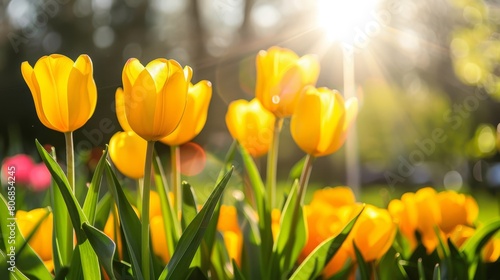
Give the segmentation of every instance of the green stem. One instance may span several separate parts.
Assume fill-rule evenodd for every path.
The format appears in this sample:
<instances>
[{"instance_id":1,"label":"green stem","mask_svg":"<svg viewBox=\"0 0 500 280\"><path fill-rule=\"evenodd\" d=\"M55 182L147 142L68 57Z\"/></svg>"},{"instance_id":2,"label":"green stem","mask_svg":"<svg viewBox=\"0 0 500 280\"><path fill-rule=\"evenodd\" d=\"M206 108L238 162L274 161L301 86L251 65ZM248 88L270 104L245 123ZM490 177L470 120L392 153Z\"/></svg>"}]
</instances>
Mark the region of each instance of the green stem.
<instances>
[{"instance_id":1,"label":"green stem","mask_svg":"<svg viewBox=\"0 0 500 280\"><path fill-rule=\"evenodd\" d=\"M141 215L142 211L142 205L143 195L143 191L142 193L144 182L144 178L141 178L136 181L137 185L137 199L136 206L139 212L139 215Z\"/></svg>"},{"instance_id":2,"label":"green stem","mask_svg":"<svg viewBox=\"0 0 500 280\"><path fill-rule=\"evenodd\" d=\"M171 146L171 175L172 189L174 196L174 206L176 217L181 213L182 201L181 180L180 165L180 151L179 146L175 145L176 146Z\"/></svg>"},{"instance_id":3,"label":"green stem","mask_svg":"<svg viewBox=\"0 0 500 280\"><path fill-rule=\"evenodd\" d=\"M312 164L315 158L315 157L309 154L306 157L301 175L299 182L299 186L298 195L300 200L300 204L303 204L304 199L309 179L312 168Z\"/></svg>"},{"instance_id":4,"label":"green stem","mask_svg":"<svg viewBox=\"0 0 500 280\"><path fill-rule=\"evenodd\" d=\"M144 181L142 194L143 194L142 206L141 217L141 234L142 238L141 243L142 262L143 278L147 280L151 279L150 274L150 253L149 230L149 214L150 192L151 174L152 162L154 146L155 141L148 141L147 144L146 159L145 164Z\"/></svg>"},{"instance_id":5,"label":"green stem","mask_svg":"<svg viewBox=\"0 0 500 280\"><path fill-rule=\"evenodd\" d=\"M71 189L74 195L75 193L75 174L74 157L73 132L64 132L65 139L67 174L67 178ZM73 248L73 228L71 220L68 213L66 222L65 233L65 237L62 245L61 246L61 252L63 265L69 265L71 261ZM61 211L59 208L55 211Z\"/></svg>"},{"instance_id":6,"label":"green stem","mask_svg":"<svg viewBox=\"0 0 500 280\"><path fill-rule=\"evenodd\" d=\"M275 205L276 187L276 176L278 156L279 142L279 137L283 121L282 117L275 120L270 151L269 149L267 160L267 165L266 184L268 201L270 208L268 209L272 210Z\"/></svg>"}]
</instances>

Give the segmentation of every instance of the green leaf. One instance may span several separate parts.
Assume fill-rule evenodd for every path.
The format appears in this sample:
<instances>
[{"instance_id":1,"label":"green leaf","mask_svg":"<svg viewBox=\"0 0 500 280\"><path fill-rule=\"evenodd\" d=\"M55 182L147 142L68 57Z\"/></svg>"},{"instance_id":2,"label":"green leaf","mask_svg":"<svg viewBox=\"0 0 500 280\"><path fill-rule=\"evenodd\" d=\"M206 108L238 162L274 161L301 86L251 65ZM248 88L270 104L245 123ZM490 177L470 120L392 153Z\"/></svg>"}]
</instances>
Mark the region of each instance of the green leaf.
<instances>
[{"instance_id":1,"label":"green leaf","mask_svg":"<svg viewBox=\"0 0 500 280\"><path fill-rule=\"evenodd\" d=\"M307 156L305 156L295 164L293 166L290 171L289 175L289 179L290 179L293 181L300 178Z\"/></svg>"},{"instance_id":2,"label":"green leaf","mask_svg":"<svg viewBox=\"0 0 500 280\"><path fill-rule=\"evenodd\" d=\"M94 223L94 226L98 229L102 231L104 228L108 220L110 213L112 204L113 205L114 205L111 194L110 193L106 193L97 204L96 215Z\"/></svg>"},{"instance_id":3,"label":"green leaf","mask_svg":"<svg viewBox=\"0 0 500 280\"><path fill-rule=\"evenodd\" d=\"M449 255L451 267L447 268L448 273L447 278L461 280L461 279L466 280L468 279L468 265L466 257L463 253L459 251L450 239L448 239L448 245L450 253Z\"/></svg>"},{"instance_id":4,"label":"green leaf","mask_svg":"<svg viewBox=\"0 0 500 280\"><path fill-rule=\"evenodd\" d=\"M356 260L358 264L358 268L360 275L360 279L365 280L370 280L370 270L368 265L364 259L361 252L360 251L353 239L353 247L355 252Z\"/></svg>"},{"instance_id":5,"label":"green leaf","mask_svg":"<svg viewBox=\"0 0 500 280\"><path fill-rule=\"evenodd\" d=\"M163 170L160 158L155 151L153 163L154 173L154 178L157 189L160 199L161 213L162 213L164 228L166 234L167 248L169 248L168 252L171 257L176 247L182 231L180 223L178 218L174 209L173 203L168 195L169 189L167 183L166 177ZM171 251L170 248L174 248Z\"/></svg>"},{"instance_id":6,"label":"green leaf","mask_svg":"<svg viewBox=\"0 0 500 280\"><path fill-rule=\"evenodd\" d=\"M39 153L42 159L51 173L53 179L61 192L62 197L63 197L75 231L79 249L78 251L81 255L81 266L85 279L100 279L100 269L97 256L86 239L86 237L81 227L83 222L89 222L78 202L76 198L72 192L67 179L59 165L57 163L38 141L35 142ZM71 267L73 268L80 264L72 262Z\"/></svg>"},{"instance_id":7,"label":"green leaf","mask_svg":"<svg viewBox=\"0 0 500 280\"><path fill-rule=\"evenodd\" d=\"M187 280L209 280L199 267L191 267L188 272Z\"/></svg>"},{"instance_id":8,"label":"green leaf","mask_svg":"<svg viewBox=\"0 0 500 280\"><path fill-rule=\"evenodd\" d=\"M182 184L183 199L181 224L183 229L185 229L198 213L195 195L194 190L189 183L188 183L184 181Z\"/></svg>"},{"instance_id":9,"label":"green leaf","mask_svg":"<svg viewBox=\"0 0 500 280\"><path fill-rule=\"evenodd\" d=\"M420 258L419 257L417 264L418 268L418 272L419 280L424 280L426 279L425 275L425 271L422 259Z\"/></svg>"},{"instance_id":10,"label":"green leaf","mask_svg":"<svg viewBox=\"0 0 500 280\"><path fill-rule=\"evenodd\" d=\"M2 250L2 259L6 259L1 264L2 273L7 272L10 266L14 270L14 274L20 278L18 279L52 279L51 275L40 258L29 245L25 246L27 244L19 229L15 219L14 212L9 210L7 200L0 193L0 230L2 238L2 247L5 251ZM14 257L13 261L10 257ZM12 236L15 238L10 238Z\"/></svg>"},{"instance_id":11,"label":"green leaf","mask_svg":"<svg viewBox=\"0 0 500 280\"><path fill-rule=\"evenodd\" d=\"M439 264L436 264L434 269L433 276L433 280L441 280L441 272Z\"/></svg>"},{"instance_id":12,"label":"green leaf","mask_svg":"<svg viewBox=\"0 0 500 280\"><path fill-rule=\"evenodd\" d=\"M307 241L307 229L303 209L298 192L298 181L296 180L292 187L290 195L288 197L284 207L280 222L280 230L276 239L273 249L271 264L269 267L269 279L282 279L290 273ZM291 235L295 237L291 241L290 239Z\"/></svg>"},{"instance_id":13,"label":"green leaf","mask_svg":"<svg viewBox=\"0 0 500 280\"><path fill-rule=\"evenodd\" d=\"M409 278L406 272L402 266L400 262L401 258L401 254L397 251L394 244L393 245L384 256L383 256L378 265L378 271L379 279L391 279L404 280Z\"/></svg>"},{"instance_id":14,"label":"green leaf","mask_svg":"<svg viewBox=\"0 0 500 280\"><path fill-rule=\"evenodd\" d=\"M352 267L352 259L351 261L350 257L340 270L330 277L329 276L328 280L342 280L349 279L349 277L352 272L351 273Z\"/></svg>"},{"instance_id":15,"label":"green leaf","mask_svg":"<svg viewBox=\"0 0 500 280\"><path fill-rule=\"evenodd\" d=\"M301 264L290 278L290 280L297 280L301 279L305 280L310 279L314 279L319 276L320 276L324 268L334 256L340 248L346 239L353 227L355 223L361 214L364 208L344 227L344 228L337 236L333 236L327 239L317 246L307 257Z\"/></svg>"},{"instance_id":16,"label":"green leaf","mask_svg":"<svg viewBox=\"0 0 500 280\"><path fill-rule=\"evenodd\" d=\"M96 211L100 188L103 173L106 161L106 156L107 158L108 151L107 147L106 147L97 165L90 183L89 189L85 198L83 207L83 211L87 217L90 224L93 225L95 224Z\"/></svg>"},{"instance_id":17,"label":"green leaf","mask_svg":"<svg viewBox=\"0 0 500 280\"><path fill-rule=\"evenodd\" d=\"M246 279L240 270L234 259L233 258L232 263L234 275L234 280L244 280Z\"/></svg>"},{"instance_id":18,"label":"green leaf","mask_svg":"<svg viewBox=\"0 0 500 280\"><path fill-rule=\"evenodd\" d=\"M123 191L122 187L118 181L108 162L107 161L106 168L111 192L117 205L122 231L124 233L125 239L124 239L131 261L132 270L136 279L143 279L141 268L141 225L140 221Z\"/></svg>"},{"instance_id":19,"label":"green leaf","mask_svg":"<svg viewBox=\"0 0 500 280\"><path fill-rule=\"evenodd\" d=\"M186 274L194 256L201 242L207 226L212 218L214 210L221 197L233 170L232 168L222 179L217 185L209 197L201 210L194 219L188 226L182 235L171 259L169 263L160 276L160 279L182 279L186 278Z\"/></svg>"},{"instance_id":20,"label":"green leaf","mask_svg":"<svg viewBox=\"0 0 500 280\"><path fill-rule=\"evenodd\" d=\"M500 229L500 218L487 224L476 230L476 231L465 243L462 248L462 251L466 257L469 264L469 268L468 275L469 279L472 279L476 273L477 268L480 254L482 249L493 235Z\"/></svg>"},{"instance_id":21,"label":"green leaf","mask_svg":"<svg viewBox=\"0 0 500 280\"><path fill-rule=\"evenodd\" d=\"M269 267L270 259L272 255L273 245L272 222L271 209L268 209L268 199L265 193L265 187L257 167L253 159L241 145L239 150L247 173L251 184L257 209L257 213L259 218L259 227L261 243L260 245L261 251L261 261L262 267Z\"/></svg>"},{"instance_id":22,"label":"green leaf","mask_svg":"<svg viewBox=\"0 0 500 280\"><path fill-rule=\"evenodd\" d=\"M83 223L83 229L87 236L90 243L94 249L104 269L110 278L114 279L115 277L113 269L113 258L115 253L116 247L115 243L105 234L88 223Z\"/></svg>"}]
</instances>

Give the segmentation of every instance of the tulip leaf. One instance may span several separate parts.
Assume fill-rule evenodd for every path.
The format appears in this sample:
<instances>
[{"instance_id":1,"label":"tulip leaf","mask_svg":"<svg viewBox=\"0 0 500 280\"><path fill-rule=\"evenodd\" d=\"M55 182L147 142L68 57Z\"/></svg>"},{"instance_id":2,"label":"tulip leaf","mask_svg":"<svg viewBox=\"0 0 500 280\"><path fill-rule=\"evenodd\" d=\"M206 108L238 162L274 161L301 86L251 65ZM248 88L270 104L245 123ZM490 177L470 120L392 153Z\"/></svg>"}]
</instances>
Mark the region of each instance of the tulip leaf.
<instances>
[{"instance_id":1,"label":"tulip leaf","mask_svg":"<svg viewBox=\"0 0 500 280\"><path fill-rule=\"evenodd\" d=\"M196 199L194 191L190 184L184 181L181 186L183 194L182 199L183 199L182 208L181 224L183 229L186 229L189 224L195 217L198 212L197 207ZM202 250L198 249L192 262L191 266L201 266L201 251ZM215 219L215 215L214 215L212 219Z\"/></svg>"},{"instance_id":2,"label":"tulip leaf","mask_svg":"<svg viewBox=\"0 0 500 280\"><path fill-rule=\"evenodd\" d=\"M253 208L243 199L237 199L236 208L237 206L238 219L243 237L243 246L241 256L241 267L242 273L250 279L258 279L263 277L262 272L263 265L260 260L259 262L261 249L259 245L261 243L258 225L258 218Z\"/></svg>"},{"instance_id":3,"label":"tulip leaf","mask_svg":"<svg viewBox=\"0 0 500 280\"><path fill-rule=\"evenodd\" d=\"M473 261L478 255L482 249L493 235L500 229L500 218L487 224L476 230L476 232L464 243L463 247L462 252L464 252L469 262Z\"/></svg>"},{"instance_id":4,"label":"tulip leaf","mask_svg":"<svg viewBox=\"0 0 500 280\"><path fill-rule=\"evenodd\" d=\"M169 191L166 178L162 166L159 156L155 153L153 162L154 174L154 178L157 189L160 199L160 203L162 216L164 221L164 229L166 234L167 248L176 248L179 238L181 234L181 227L180 223L173 206L173 203L168 195ZM168 250L171 257L174 250Z\"/></svg>"},{"instance_id":5,"label":"tulip leaf","mask_svg":"<svg viewBox=\"0 0 500 280\"><path fill-rule=\"evenodd\" d=\"M298 194L298 180L296 180L293 185L284 207L280 222L280 229L274 245L268 273L269 279L281 279L290 273L307 241L307 229L301 200ZM290 236L295 236L291 241Z\"/></svg>"},{"instance_id":6,"label":"tulip leaf","mask_svg":"<svg viewBox=\"0 0 500 280\"><path fill-rule=\"evenodd\" d=\"M101 231L85 222L82 227L87 236L90 243L94 249L104 269L110 278L114 279L115 277L113 269L113 258L115 253L116 247L115 243L105 234Z\"/></svg>"},{"instance_id":7,"label":"tulip leaf","mask_svg":"<svg viewBox=\"0 0 500 280\"><path fill-rule=\"evenodd\" d=\"M183 199L181 224L183 229L185 229L194 218L198 212L194 190L189 183L188 183L184 181L182 184Z\"/></svg>"},{"instance_id":8,"label":"tulip leaf","mask_svg":"<svg viewBox=\"0 0 500 280\"><path fill-rule=\"evenodd\" d=\"M301 279L305 280L310 279L314 279L320 275L324 268L334 256L340 248L346 239L363 210L362 208L361 210L343 229L337 236L333 236L327 239L317 246L307 257L301 264L290 278L290 280L297 280Z\"/></svg>"},{"instance_id":9,"label":"tulip leaf","mask_svg":"<svg viewBox=\"0 0 500 280\"><path fill-rule=\"evenodd\" d=\"M441 272L440 265L438 264L436 264L434 268L433 276L433 280L441 280Z\"/></svg>"},{"instance_id":10,"label":"tulip leaf","mask_svg":"<svg viewBox=\"0 0 500 280\"><path fill-rule=\"evenodd\" d=\"M294 164L290 171L289 175L289 179L294 180L299 179L302 173L307 156L304 156L304 157Z\"/></svg>"},{"instance_id":11,"label":"tulip leaf","mask_svg":"<svg viewBox=\"0 0 500 280\"><path fill-rule=\"evenodd\" d=\"M185 279L187 275L188 269L197 250L203 238L203 236L209 223L213 216L213 213L234 170L232 168L219 182L205 203L203 207L186 229L180 238L176 248L169 263L162 273L159 279Z\"/></svg>"},{"instance_id":12,"label":"tulip leaf","mask_svg":"<svg viewBox=\"0 0 500 280\"><path fill-rule=\"evenodd\" d=\"M118 209L119 218L125 239L125 243L128 250L135 279L143 279L141 268L141 224L137 216L130 203L127 199L122 187L118 181L108 162L107 161L106 168L111 192L117 205Z\"/></svg>"},{"instance_id":13,"label":"tulip leaf","mask_svg":"<svg viewBox=\"0 0 500 280\"><path fill-rule=\"evenodd\" d=\"M353 240L352 244L354 249L355 254L357 263L358 263L358 270L360 275L360 279L363 280L370 280L370 270L368 265L364 259L363 256L361 252Z\"/></svg>"},{"instance_id":14,"label":"tulip leaf","mask_svg":"<svg viewBox=\"0 0 500 280\"><path fill-rule=\"evenodd\" d=\"M338 270L335 274L328 278L328 280L341 280L347 279L351 278L349 277L351 273L352 267L352 260L349 258L339 271Z\"/></svg>"},{"instance_id":15,"label":"tulip leaf","mask_svg":"<svg viewBox=\"0 0 500 280\"><path fill-rule=\"evenodd\" d=\"M106 193L97 204L96 215L94 223L94 226L98 229L102 231L104 228L109 217L109 216L113 202L112 197L110 193Z\"/></svg>"},{"instance_id":16,"label":"tulip leaf","mask_svg":"<svg viewBox=\"0 0 500 280\"><path fill-rule=\"evenodd\" d=\"M268 199L265 193L265 187L257 167L253 159L244 148L240 146L239 149L240 153L251 184L257 209L257 213L259 218L259 229L261 237L261 244L259 244L261 249L261 262L263 266L268 266L272 251L273 245L272 224L271 209L268 209Z\"/></svg>"},{"instance_id":17,"label":"tulip leaf","mask_svg":"<svg viewBox=\"0 0 500 280\"><path fill-rule=\"evenodd\" d=\"M468 280L468 265L466 257L463 252L459 251L450 239L448 239L448 243L450 263L451 267L446 270L448 273L447 278L451 279L455 279L459 280L462 279Z\"/></svg>"},{"instance_id":18,"label":"tulip leaf","mask_svg":"<svg viewBox=\"0 0 500 280\"><path fill-rule=\"evenodd\" d=\"M401 258L401 254L398 252L393 243L393 245L381 259L378 265L378 271L379 279L395 279L400 280L409 279L408 275L400 263Z\"/></svg>"},{"instance_id":19,"label":"tulip leaf","mask_svg":"<svg viewBox=\"0 0 500 280\"><path fill-rule=\"evenodd\" d=\"M246 279L239 268L235 260L233 258L232 263L232 265L234 273L234 280L244 280Z\"/></svg>"},{"instance_id":20,"label":"tulip leaf","mask_svg":"<svg viewBox=\"0 0 500 280\"><path fill-rule=\"evenodd\" d=\"M85 199L83 207L83 211L87 217L90 224L93 225L95 224L96 211L102 177L106 161L106 156L107 158L108 151L107 147L106 147L97 165L95 170L87 193Z\"/></svg>"},{"instance_id":21,"label":"tulip leaf","mask_svg":"<svg viewBox=\"0 0 500 280\"><path fill-rule=\"evenodd\" d=\"M426 280L425 273L425 271L423 263L422 258L419 258L417 263L418 273L418 279L421 280Z\"/></svg>"},{"instance_id":22,"label":"tulip leaf","mask_svg":"<svg viewBox=\"0 0 500 280\"><path fill-rule=\"evenodd\" d=\"M219 231L216 231L216 235L214 243L214 247L212 251L212 254L210 258L210 268L211 276L215 279L230 279L231 277L228 272L226 268L227 263L229 263L229 257L226 248L223 236Z\"/></svg>"},{"instance_id":23,"label":"tulip leaf","mask_svg":"<svg viewBox=\"0 0 500 280\"><path fill-rule=\"evenodd\" d=\"M80 253L81 267L85 279L96 279L100 278L100 269L97 257L86 237L81 227L83 222L88 222L88 220L74 195L71 190L69 183L61 168L48 152L43 147L36 139L36 144L39 154L46 165L63 197L72 222L73 228L74 228L78 244L77 247L81 250L75 250ZM71 268L78 270L79 263L77 264L72 260Z\"/></svg>"},{"instance_id":24,"label":"tulip leaf","mask_svg":"<svg viewBox=\"0 0 500 280\"><path fill-rule=\"evenodd\" d=\"M0 224L2 259L5 259L0 266L2 273L7 272L11 272L9 268L13 269L16 276L19 276L19 279L52 279L51 275L40 258L30 246L25 246L27 242L19 230L14 214L15 209L9 209L7 201L0 193ZM11 257L15 257L11 264Z\"/></svg>"}]
</instances>

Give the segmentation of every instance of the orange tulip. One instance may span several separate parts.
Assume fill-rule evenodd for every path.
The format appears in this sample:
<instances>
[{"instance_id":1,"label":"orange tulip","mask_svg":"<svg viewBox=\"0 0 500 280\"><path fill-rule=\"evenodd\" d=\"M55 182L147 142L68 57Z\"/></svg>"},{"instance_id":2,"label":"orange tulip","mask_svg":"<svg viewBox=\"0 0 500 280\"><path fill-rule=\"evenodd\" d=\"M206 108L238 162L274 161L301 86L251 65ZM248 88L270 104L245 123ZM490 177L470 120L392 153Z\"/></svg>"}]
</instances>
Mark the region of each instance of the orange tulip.
<instances>
[{"instance_id":1,"label":"orange tulip","mask_svg":"<svg viewBox=\"0 0 500 280\"><path fill-rule=\"evenodd\" d=\"M444 191L437 194L437 198L440 205L441 213L441 222L439 225L445 234L450 234L457 225L465 225L472 226L478 215L479 209L476 201L471 196L467 196L463 194L460 194L454 191Z\"/></svg>"},{"instance_id":2,"label":"orange tulip","mask_svg":"<svg viewBox=\"0 0 500 280\"><path fill-rule=\"evenodd\" d=\"M328 155L335 152L342 146L345 141L348 130L354 122L357 114L358 106L356 98L350 98L346 103L338 91L322 88L307 87L299 98L299 104L291 120L291 133L294 140L299 147L307 153L315 157Z\"/></svg>"},{"instance_id":3,"label":"orange tulip","mask_svg":"<svg viewBox=\"0 0 500 280\"><path fill-rule=\"evenodd\" d=\"M298 96L303 88L308 85L314 85L318 79L320 68L318 60L314 55L307 55L299 58L293 51L287 49L276 47L271 47L267 51L261 50L256 57L256 68L257 72L256 83L256 98L260 100L264 107L278 117L286 117L292 115L295 109L298 100Z\"/></svg>"},{"instance_id":4,"label":"orange tulip","mask_svg":"<svg viewBox=\"0 0 500 280\"><path fill-rule=\"evenodd\" d=\"M238 141L240 145L246 149L252 156L257 157L266 154L270 147L274 128L274 123L275 119L274 115L265 109L257 99L253 99L252 101L240 100L234 101L230 103L226 115L226 124L230 133L234 139Z\"/></svg>"}]
</instances>

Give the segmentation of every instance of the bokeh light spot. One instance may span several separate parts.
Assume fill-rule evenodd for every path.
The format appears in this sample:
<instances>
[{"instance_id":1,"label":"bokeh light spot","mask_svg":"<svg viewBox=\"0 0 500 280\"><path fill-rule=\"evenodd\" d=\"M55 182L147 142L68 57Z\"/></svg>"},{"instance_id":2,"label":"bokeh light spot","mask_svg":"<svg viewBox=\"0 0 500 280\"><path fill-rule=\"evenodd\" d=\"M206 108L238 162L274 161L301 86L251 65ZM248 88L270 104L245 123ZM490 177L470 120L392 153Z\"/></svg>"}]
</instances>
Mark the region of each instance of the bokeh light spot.
<instances>
[{"instance_id":1,"label":"bokeh light spot","mask_svg":"<svg viewBox=\"0 0 500 280\"><path fill-rule=\"evenodd\" d=\"M181 144L180 149L181 173L186 176L194 176L200 173L204 168L206 164L206 155L204 149L199 145L193 142L189 142L182 145Z\"/></svg>"},{"instance_id":2,"label":"bokeh light spot","mask_svg":"<svg viewBox=\"0 0 500 280\"><path fill-rule=\"evenodd\" d=\"M458 190L462 187L463 183L463 181L462 177L460 173L454 170L453 170L446 173L443 180L444 187L448 190Z\"/></svg>"}]
</instances>

